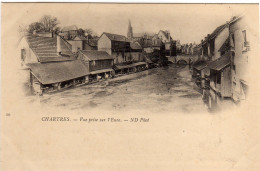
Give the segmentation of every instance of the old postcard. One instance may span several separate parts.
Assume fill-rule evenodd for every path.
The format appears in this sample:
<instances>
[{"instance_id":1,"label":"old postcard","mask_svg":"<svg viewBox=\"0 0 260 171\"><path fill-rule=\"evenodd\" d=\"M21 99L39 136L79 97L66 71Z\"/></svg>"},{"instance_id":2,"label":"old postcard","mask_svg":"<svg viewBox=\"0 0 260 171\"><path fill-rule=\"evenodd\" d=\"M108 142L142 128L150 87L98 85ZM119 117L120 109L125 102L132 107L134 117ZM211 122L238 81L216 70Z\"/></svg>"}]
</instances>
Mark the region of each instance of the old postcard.
<instances>
[{"instance_id":1,"label":"old postcard","mask_svg":"<svg viewBox=\"0 0 260 171\"><path fill-rule=\"evenodd\" d=\"M259 138L259 60L259 4L138 4L96 3L2 3L1 45L1 169L6 171L25 170L41 171L51 170L55 171L74 170L130 170L188 170L214 170L219 171L228 170L259 170L260 153Z\"/></svg>"}]
</instances>

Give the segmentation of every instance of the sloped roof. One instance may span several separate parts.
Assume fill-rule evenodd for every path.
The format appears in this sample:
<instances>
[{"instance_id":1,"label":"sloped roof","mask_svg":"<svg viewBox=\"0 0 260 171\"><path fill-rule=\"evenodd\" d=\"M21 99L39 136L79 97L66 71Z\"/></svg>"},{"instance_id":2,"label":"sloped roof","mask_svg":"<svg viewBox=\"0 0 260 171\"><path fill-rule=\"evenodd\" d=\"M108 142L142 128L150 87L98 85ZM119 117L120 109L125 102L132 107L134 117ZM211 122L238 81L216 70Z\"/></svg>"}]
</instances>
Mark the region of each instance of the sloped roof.
<instances>
[{"instance_id":1,"label":"sloped roof","mask_svg":"<svg viewBox=\"0 0 260 171\"><path fill-rule=\"evenodd\" d=\"M133 42L135 43L130 43L130 45L131 49L138 50L142 49L141 45L137 42Z\"/></svg>"},{"instance_id":2,"label":"sloped roof","mask_svg":"<svg viewBox=\"0 0 260 171\"><path fill-rule=\"evenodd\" d=\"M73 61L56 62L48 63L35 63L27 64L34 76L43 84L50 84L70 80L84 76L89 75L89 71L88 70L83 63L79 60L75 60Z\"/></svg>"},{"instance_id":3,"label":"sloped roof","mask_svg":"<svg viewBox=\"0 0 260 171\"><path fill-rule=\"evenodd\" d=\"M226 53L226 54L215 60L209 63L208 67L211 69L219 71L220 70L224 68L230 64L231 63L230 58L230 53Z\"/></svg>"},{"instance_id":4,"label":"sloped roof","mask_svg":"<svg viewBox=\"0 0 260 171\"><path fill-rule=\"evenodd\" d=\"M210 35L210 39L212 39L218 35L227 25L226 23L224 24L223 24L216 28Z\"/></svg>"},{"instance_id":5,"label":"sloped roof","mask_svg":"<svg viewBox=\"0 0 260 171\"><path fill-rule=\"evenodd\" d=\"M70 45L61 38L61 42L60 40L61 46L61 51L62 55L61 56L57 54L57 39L55 36L54 38L50 37L43 37L31 34L25 37L27 41L29 46L37 57L40 63L41 62L47 62L58 61L71 60L75 60L75 57L72 52L70 48L71 45Z\"/></svg>"},{"instance_id":6,"label":"sloped roof","mask_svg":"<svg viewBox=\"0 0 260 171\"><path fill-rule=\"evenodd\" d=\"M114 59L112 55L111 57L107 52L103 51L91 50L81 50L79 51L91 61L94 60L103 60L110 59Z\"/></svg>"},{"instance_id":7,"label":"sloped roof","mask_svg":"<svg viewBox=\"0 0 260 171\"><path fill-rule=\"evenodd\" d=\"M170 40L172 40L172 36L171 38L170 34L167 34L166 31L160 30L159 32L162 32L164 36L168 39L170 38ZM159 34L160 33L158 33L158 34Z\"/></svg>"},{"instance_id":8,"label":"sloped roof","mask_svg":"<svg viewBox=\"0 0 260 171\"><path fill-rule=\"evenodd\" d=\"M103 69L101 70L91 71L90 74L96 74L108 72L112 72L114 70L112 69Z\"/></svg>"},{"instance_id":9,"label":"sloped roof","mask_svg":"<svg viewBox=\"0 0 260 171\"><path fill-rule=\"evenodd\" d=\"M207 67L208 65L208 63L206 61L205 63L201 63L194 66L195 69L200 70L201 70Z\"/></svg>"},{"instance_id":10,"label":"sloped roof","mask_svg":"<svg viewBox=\"0 0 260 171\"><path fill-rule=\"evenodd\" d=\"M109 33L104 32L102 35L104 34L111 40L116 41L129 42L129 41L125 36L121 35L120 35Z\"/></svg>"},{"instance_id":11,"label":"sloped roof","mask_svg":"<svg viewBox=\"0 0 260 171\"><path fill-rule=\"evenodd\" d=\"M76 25L72 25L70 26L63 27L61 31L72 31L75 30L73 31L78 30L77 26Z\"/></svg>"}]
</instances>

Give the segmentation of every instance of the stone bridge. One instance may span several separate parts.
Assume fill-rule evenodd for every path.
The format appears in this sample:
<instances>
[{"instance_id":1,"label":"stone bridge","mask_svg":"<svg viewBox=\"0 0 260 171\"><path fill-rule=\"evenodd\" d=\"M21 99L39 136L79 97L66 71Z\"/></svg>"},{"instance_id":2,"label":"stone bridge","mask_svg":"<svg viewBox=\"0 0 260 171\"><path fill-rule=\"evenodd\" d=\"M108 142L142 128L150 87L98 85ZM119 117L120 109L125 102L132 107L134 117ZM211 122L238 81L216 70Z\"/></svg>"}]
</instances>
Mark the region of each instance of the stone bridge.
<instances>
[{"instance_id":1,"label":"stone bridge","mask_svg":"<svg viewBox=\"0 0 260 171\"><path fill-rule=\"evenodd\" d=\"M185 64L185 65L189 64L189 61L192 63L198 59L198 58L197 54L196 56L186 55L178 55L176 56L171 56L173 57L167 56L166 56L170 62L180 64Z\"/></svg>"}]
</instances>

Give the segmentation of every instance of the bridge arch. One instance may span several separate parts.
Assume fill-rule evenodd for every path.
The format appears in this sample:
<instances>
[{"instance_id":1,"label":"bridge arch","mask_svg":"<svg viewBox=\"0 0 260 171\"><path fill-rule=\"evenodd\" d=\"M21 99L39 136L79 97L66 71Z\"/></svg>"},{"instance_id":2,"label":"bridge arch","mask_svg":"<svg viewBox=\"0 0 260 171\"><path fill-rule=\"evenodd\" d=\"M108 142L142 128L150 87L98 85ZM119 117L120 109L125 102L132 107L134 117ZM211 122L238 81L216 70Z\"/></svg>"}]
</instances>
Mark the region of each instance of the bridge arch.
<instances>
[{"instance_id":1,"label":"bridge arch","mask_svg":"<svg viewBox=\"0 0 260 171\"><path fill-rule=\"evenodd\" d=\"M182 65L187 65L189 63L186 61L187 60L181 59L177 61L177 64Z\"/></svg>"}]
</instances>

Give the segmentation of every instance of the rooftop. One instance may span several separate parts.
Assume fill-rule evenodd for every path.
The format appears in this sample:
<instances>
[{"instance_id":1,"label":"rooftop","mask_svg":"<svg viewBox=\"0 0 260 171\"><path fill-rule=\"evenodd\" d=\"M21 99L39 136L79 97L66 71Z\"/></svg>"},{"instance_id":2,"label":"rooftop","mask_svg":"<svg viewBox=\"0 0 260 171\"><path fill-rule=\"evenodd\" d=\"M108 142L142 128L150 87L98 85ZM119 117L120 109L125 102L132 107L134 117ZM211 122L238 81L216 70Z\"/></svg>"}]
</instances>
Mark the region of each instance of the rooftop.
<instances>
[{"instance_id":1,"label":"rooftop","mask_svg":"<svg viewBox=\"0 0 260 171\"><path fill-rule=\"evenodd\" d=\"M116 41L129 42L129 41L125 36L121 35L120 35L109 33L104 32L102 35L104 34L111 40Z\"/></svg>"},{"instance_id":2,"label":"rooftop","mask_svg":"<svg viewBox=\"0 0 260 171\"><path fill-rule=\"evenodd\" d=\"M114 59L113 57L108 54L108 53L104 51L90 50L81 50L80 52L90 60L90 61L95 60L103 60L110 59Z\"/></svg>"},{"instance_id":3,"label":"rooftop","mask_svg":"<svg viewBox=\"0 0 260 171\"><path fill-rule=\"evenodd\" d=\"M224 68L229 65L231 61L230 60L230 53L226 53L226 54L215 60L209 63L208 67L213 70L217 70L218 71Z\"/></svg>"},{"instance_id":4,"label":"rooftop","mask_svg":"<svg viewBox=\"0 0 260 171\"><path fill-rule=\"evenodd\" d=\"M77 26L76 25L73 25L69 26L63 27L61 31L64 31L62 32L67 31L73 31L78 30Z\"/></svg>"},{"instance_id":5,"label":"rooftop","mask_svg":"<svg viewBox=\"0 0 260 171\"><path fill-rule=\"evenodd\" d=\"M26 39L29 45L29 46L33 51L37 57L40 63L41 62L47 62L58 61L71 60L75 60L75 58L69 46L71 46L61 38L61 51L62 55L61 56L57 54L57 38L55 37L43 37L31 34L27 36L26 35Z\"/></svg>"},{"instance_id":6,"label":"rooftop","mask_svg":"<svg viewBox=\"0 0 260 171\"><path fill-rule=\"evenodd\" d=\"M27 64L34 76L43 84L50 84L70 80L84 76L89 75L89 71L88 70L83 63L79 60L75 60L73 61L54 62L50 63L35 63Z\"/></svg>"}]
</instances>

